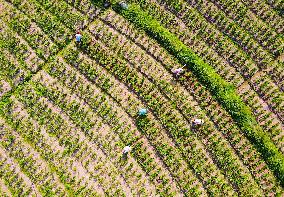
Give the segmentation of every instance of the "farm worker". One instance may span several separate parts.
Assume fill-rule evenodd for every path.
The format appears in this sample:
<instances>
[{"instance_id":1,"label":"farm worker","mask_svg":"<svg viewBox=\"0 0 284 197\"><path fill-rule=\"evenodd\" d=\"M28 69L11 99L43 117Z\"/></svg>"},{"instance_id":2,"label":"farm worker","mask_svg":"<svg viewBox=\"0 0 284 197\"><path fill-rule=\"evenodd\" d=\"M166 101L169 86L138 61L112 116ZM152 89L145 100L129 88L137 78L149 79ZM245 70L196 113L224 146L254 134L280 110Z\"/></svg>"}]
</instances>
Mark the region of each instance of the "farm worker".
<instances>
[{"instance_id":1,"label":"farm worker","mask_svg":"<svg viewBox=\"0 0 284 197\"><path fill-rule=\"evenodd\" d=\"M122 1L122 2L119 3L120 6L124 9L128 9L128 5L126 3Z\"/></svg>"},{"instance_id":2,"label":"farm worker","mask_svg":"<svg viewBox=\"0 0 284 197\"><path fill-rule=\"evenodd\" d=\"M172 70L173 74L176 74L174 75L178 76L185 70L183 69L186 65L186 63L183 67Z\"/></svg>"},{"instance_id":3,"label":"farm worker","mask_svg":"<svg viewBox=\"0 0 284 197\"><path fill-rule=\"evenodd\" d=\"M76 36L75 34L76 40L78 42L80 42L82 37L83 36L79 33L81 32L77 32Z\"/></svg>"},{"instance_id":4,"label":"farm worker","mask_svg":"<svg viewBox=\"0 0 284 197\"><path fill-rule=\"evenodd\" d=\"M110 2L109 1L105 1L104 3L104 7L107 8L110 6Z\"/></svg>"},{"instance_id":5,"label":"farm worker","mask_svg":"<svg viewBox=\"0 0 284 197\"><path fill-rule=\"evenodd\" d=\"M183 69L181 68L180 68L173 70L173 73L177 76L179 76L183 71Z\"/></svg>"},{"instance_id":6,"label":"farm worker","mask_svg":"<svg viewBox=\"0 0 284 197\"><path fill-rule=\"evenodd\" d=\"M138 113L140 116L146 115L147 111L147 109L143 108L141 108Z\"/></svg>"},{"instance_id":7,"label":"farm worker","mask_svg":"<svg viewBox=\"0 0 284 197\"><path fill-rule=\"evenodd\" d=\"M204 120L200 119L196 119L193 121L193 125L202 125L204 122Z\"/></svg>"},{"instance_id":8,"label":"farm worker","mask_svg":"<svg viewBox=\"0 0 284 197\"><path fill-rule=\"evenodd\" d=\"M130 146L126 146L123 148L123 152L122 152L124 156L127 156L128 152L130 152L131 148Z\"/></svg>"}]
</instances>

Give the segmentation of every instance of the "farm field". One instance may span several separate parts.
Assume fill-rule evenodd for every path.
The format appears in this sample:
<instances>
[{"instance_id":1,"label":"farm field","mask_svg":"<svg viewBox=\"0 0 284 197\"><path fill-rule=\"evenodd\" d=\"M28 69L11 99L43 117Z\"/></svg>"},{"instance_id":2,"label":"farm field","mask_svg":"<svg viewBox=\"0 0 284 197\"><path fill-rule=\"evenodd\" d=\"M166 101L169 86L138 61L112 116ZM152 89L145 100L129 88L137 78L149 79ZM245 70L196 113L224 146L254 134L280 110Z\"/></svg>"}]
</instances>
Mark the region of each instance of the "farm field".
<instances>
[{"instance_id":1,"label":"farm field","mask_svg":"<svg viewBox=\"0 0 284 197\"><path fill-rule=\"evenodd\" d=\"M0 0L0 196L146 196L284 196L284 4L282 0L130 0L124 1L110 0L108 6L101 0ZM77 42L74 35L79 31L82 36L81 42ZM125 158L123 151L127 145L132 149ZM192 125L195 119L202 119L203 125ZM183 73L177 76L173 71L183 67ZM139 109L147 109L146 115L139 115Z\"/></svg>"}]
</instances>

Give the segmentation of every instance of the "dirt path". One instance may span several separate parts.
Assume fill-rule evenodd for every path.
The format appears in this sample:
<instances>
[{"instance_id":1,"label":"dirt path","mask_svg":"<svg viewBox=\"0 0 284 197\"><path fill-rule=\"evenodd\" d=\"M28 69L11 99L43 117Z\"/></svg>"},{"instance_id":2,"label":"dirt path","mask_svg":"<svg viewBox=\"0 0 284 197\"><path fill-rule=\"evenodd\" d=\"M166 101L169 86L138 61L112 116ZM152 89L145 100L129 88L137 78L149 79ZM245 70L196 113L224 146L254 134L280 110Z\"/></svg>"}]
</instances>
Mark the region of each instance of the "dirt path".
<instances>
[{"instance_id":1,"label":"dirt path","mask_svg":"<svg viewBox=\"0 0 284 197\"><path fill-rule=\"evenodd\" d=\"M165 52L159 46L157 47L155 43L149 42L151 41L144 38L147 38L140 33L136 32L135 28L129 27L128 26L128 21L122 22L124 20L121 16L117 16L117 14L112 11L110 11L104 14L101 18L106 24L115 29L125 36L128 36L128 40L132 40L136 44L143 49L144 49L148 56L148 57L141 60L138 58L139 61L146 61L152 58L166 67L168 66L178 67L177 63L170 59L173 58ZM149 67L150 73L146 72L147 76L151 76L151 73L155 73L153 77L158 76L157 79L162 81L166 81L171 78L171 75L168 75L168 71L163 68L162 69L153 61L148 63L146 68ZM197 107L201 102L195 104L191 97L186 91L182 89L179 85L175 84L175 90L177 90L180 95L186 96L183 98L190 98L188 99L183 99L190 102L193 106ZM117 32L111 30L107 30L112 32L112 35L118 36ZM159 57L168 57L161 61ZM147 69L141 68L142 72L148 71ZM137 56L144 57L145 55L141 55L137 54ZM255 173L254 166L251 172ZM96 27L91 27L92 29L96 29ZM124 42L124 46L127 47L127 46ZM124 38L119 40L125 40ZM133 50L133 44L131 48ZM138 65L137 63L133 65ZM240 154L243 155L243 153ZM259 102L262 103L264 102ZM276 119L277 121L277 116Z\"/></svg>"},{"instance_id":2,"label":"dirt path","mask_svg":"<svg viewBox=\"0 0 284 197\"><path fill-rule=\"evenodd\" d=\"M5 185L4 180L3 181L0 177L0 194L2 192L4 193L2 193L3 197L12 197L12 195L7 186ZM1 13L1 9L0 11Z\"/></svg>"},{"instance_id":3,"label":"dirt path","mask_svg":"<svg viewBox=\"0 0 284 197\"><path fill-rule=\"evenodd\" d=\"M61 109L54 105L45 98L41 97L39 102L47 105L48 109L51 109L53 113L60 115L64 120L63 126L70 128L68 136L73 136L79 139L77 143L82 145L82 147L86 148L85 151L81 157L78 162L83 163L88 163L87 167L83 165L86 170L93 173L98 174L102 173L103 170L105 174L104 179L102 179L102 183L108 183L102 185L107 187L113 185L113 187L121 188L125 192L127 196L131 196L131 192L130 189L123 179L123 177L119 176L119 170L107 159L108 155L105 155L103 151L87 138L80 128L73 124L73 123L68 116ZM104 168L98 173L93 170L98 168L97 165L103 161ZM98 160L91 157L95 154L97 158L101 158ZM78 153L81 152L81 147ZM73 155L75 157L77 156ZM82 171L82 169L79 170Z\"/></svg>"},{"instance_id":4,"label":"dirt path","mask_svg":"<svg viewBox=\"0 0 284 197\"><path fill-rule=\"evenodd\" d=\"M20 167L17 163L16 161L15 161L7 155L5 150L3 150L0 146L0 155L2 159L7 159L5 163L9 165L11 168L12 169L17 173L20 178L22 178L25 184L28 188L26 189L30 189L33 191L29 194L34 195L40 197L41 197L41 195L37 189L34 183L22 172Z\"/></svg>"},{"instance_id":5,"label":"dirt path","mask_svg":"<svg viewBox=\"0 0 284 197\"><path fill-rule=\"evenodd\" d=\"M32 158L34 162L33 165L35 167L36 171L32 172L36 175L40 175L38 176L44 179L41 179L37 180L37 186L43 183L45 183L52 184L54 188L53 189L57 190L63 193L65 192L64 186L59 179L55 173L51 171L49 165L43 159L40 154L41 153L36 152L30 145L23 141L23 139L14 131L8 126L6 124L3 119L0 118L0 123L14 136L16 140L15 140L14 144L19 146L21 148L20 151L22 152L24 157L28 158ZM19 157L15 159L22 159Z\"/></svg>"},{"instance_id":6,"label":"dirt path","mask_svg":"<svg viewBox=\"0 0 284 197\"><path fill-rule=\"evenodd\" d=\"M92 133L99 136L100 143L104 144L105 142L108 150L111 157L108 158L116 165L120 164L118 163L120 155L122 151L121 147L117 147L119 146L117 145L121 143L119 137L119 136L111 131L111 127L105 124L103 124L104 126L100 129ZM135 179L135 181L128 180L126 184L131 184L131 187L133 191L141 189L136 185L133 184L136 182L143 185L144 183L152 186L149 188L149 192L153 192L153 185L148 183L148 181L146 178L145 172L144 172L133 158L129 158L127 166L122 166L119 168L120 172L126 173L127 174L123 176L128 178L126 179ZM93 117L98 116L92 113L94 112L90 112L90 107L81 100L75 95L71 93L65 88L60 87L59 90L68 95L70 102L69 100L70 103L73 99L78 101L78 103L81 103L81 107L87 113L89 117ZM60 85L56 84L54 84L55 80L46 74L42 74L44 75L42 79L43 83L48 87L57 87ZM130 170L125 170L130 163L134 167ZM140 174L143 176L138 179L138 176L135 174ZM111 148L112 149L108 149L107 147ZM38 76L37 78L42 78Z\"/></svg>"},{"instance_id":7,"label":"dirt path","mask_svg":"<svg viewBox=\"0 0 284 197\"><path fill-rule=\"evenodd\" d=\"M34 128L35 131L40 131L42 138L44 141L41 143L47 144L49 147L54 153L54 161L51 161L56 167L57 165L62 168L75 177L78 175L83 178L81 183L80 184L81 186L85 186L93 191L95 191L100 194L104 194L104 193L102 189L92 177L85 171L78 171L78 168L74 166L82 167L80 166L82 165L77 163L72 158L64 156L62 157L64 149L55 138L50 136L47 132L44 126L40 126L35 120L31 119L21 103L17 101L17 99L13 96L11 97L15 104L16 108L12 111L15 113L20 113L20 116L17 116L17 118L21 118L25 119L31 123Z\"/></svg>"}]
</instances>

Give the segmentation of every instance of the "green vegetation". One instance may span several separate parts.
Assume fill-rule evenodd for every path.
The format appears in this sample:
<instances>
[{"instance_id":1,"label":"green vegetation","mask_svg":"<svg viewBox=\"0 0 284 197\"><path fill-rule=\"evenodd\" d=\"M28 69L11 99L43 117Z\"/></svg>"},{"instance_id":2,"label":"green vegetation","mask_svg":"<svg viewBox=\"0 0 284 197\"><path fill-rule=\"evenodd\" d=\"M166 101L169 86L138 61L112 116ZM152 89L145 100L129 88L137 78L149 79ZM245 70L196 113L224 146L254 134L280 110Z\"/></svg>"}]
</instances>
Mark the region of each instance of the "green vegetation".
<instances>
[{"instance_id":1,"label":"green vegetation","mask_svg":"<svg viewBox=\"0 0 284 197\"><path fill-rule=\"evenodd\" d=\"M167 197L188 196L284 196L284 131L284 88L282 56L284 45L284 18L276 11L282 8L278 1L206 0L201 1L169 0L133 0L123 1L111 0L111 5L104 7L104 0L24 0L0 0L0 192L0 196L159 196ZM79 31L83 39L77 43L74 35ZM138 116L141 108L147 109L146 116ZM131 150L126 156L122 153L126 146L130 146ZM177 68L183 68L181 75L174 74ZM197 119L201 119L201 125L193 124Z\"/></svg>"},{"instance_id":2,"label":"green vegetation","mask_svg":"<svg viewBox=\"0 0 284 197\"><path fill-rule=\"evenodd\" d=\"M188 69L192 70L193 72L198 78L210 91L230 114L237 123L241 129L257 147L271 168L284 185L284 157L266 134L262 130L256 121L250 110L238 95L233 86L218 75L210 65L206 63L194 53L175 36L162 26L159 23L146 13L141 10L139 6L132 4L126 9L122 9L118 4L113 8L137 26L137 27L142 29L158 41L164 47L170 51L173 55L177 57L181 64L186 64Z\"/></svg>"}]
</instances>

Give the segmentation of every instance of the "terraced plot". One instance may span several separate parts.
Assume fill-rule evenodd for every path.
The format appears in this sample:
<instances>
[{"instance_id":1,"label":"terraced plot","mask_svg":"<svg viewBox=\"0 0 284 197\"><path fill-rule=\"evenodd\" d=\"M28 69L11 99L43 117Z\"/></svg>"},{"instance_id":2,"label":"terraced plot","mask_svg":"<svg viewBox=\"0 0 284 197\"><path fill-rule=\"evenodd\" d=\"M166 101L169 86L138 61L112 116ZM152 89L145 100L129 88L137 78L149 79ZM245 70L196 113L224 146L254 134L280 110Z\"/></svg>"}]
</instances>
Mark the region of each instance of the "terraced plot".
<instances>
[{"instance_id":1,"label":"terraced plot","mask_svg":"<svg viewBox=\"0 0 284 197\"><path fill-rule=\"evenodd\" d=\"M237 1L209 0L204 1L166 0L133 0L125 2L111 1L109 7L105 9L103 1L79 0L23 0L0 0L0 192L1 196L278 196L284 195L284 64L282 58L284 51L283 17L280 3L262 0L256 1L241 0ZM202 119L205 123L198 127L191 125L195 118ZM82 35L82 41L78 43L73 39L78 30ZM122 154L123 148L128 145L132 148L127 157ZM178 78L172 71L182 67L184 71ZM137 115L140 108L147 108L146 116Z\"/></svg>"}]
</instances>

